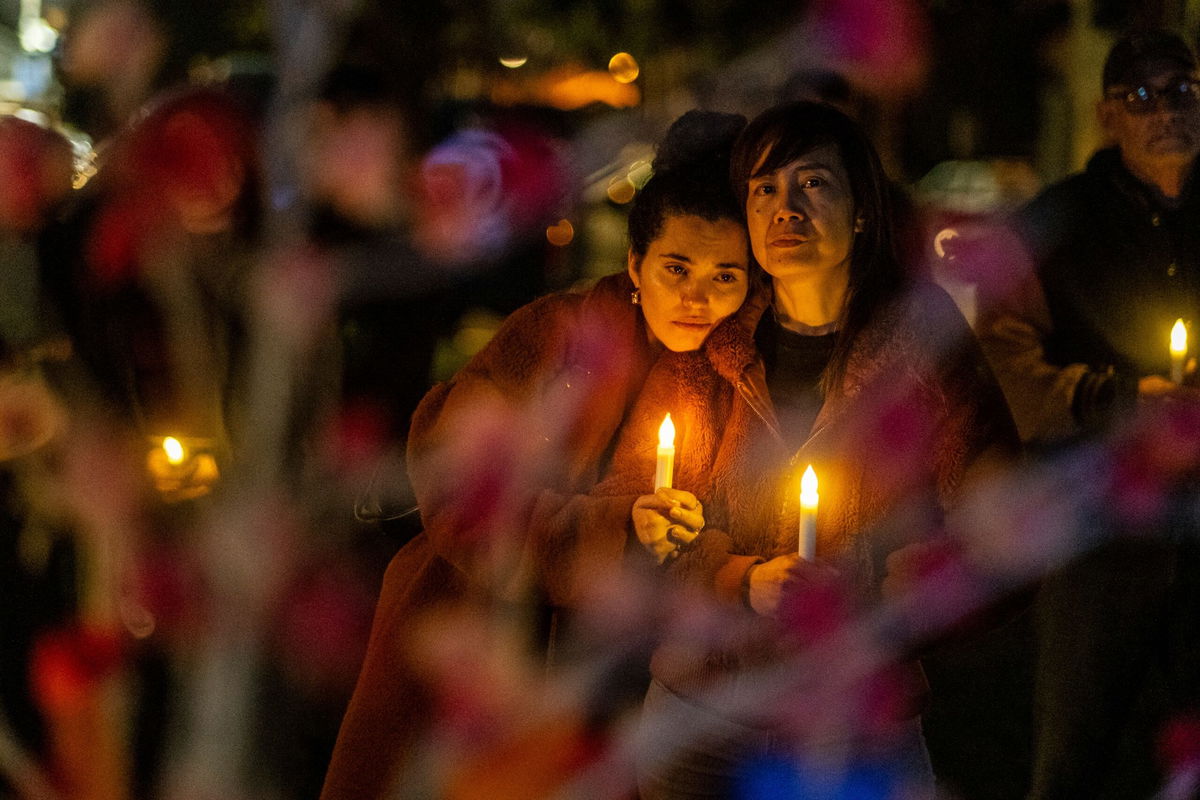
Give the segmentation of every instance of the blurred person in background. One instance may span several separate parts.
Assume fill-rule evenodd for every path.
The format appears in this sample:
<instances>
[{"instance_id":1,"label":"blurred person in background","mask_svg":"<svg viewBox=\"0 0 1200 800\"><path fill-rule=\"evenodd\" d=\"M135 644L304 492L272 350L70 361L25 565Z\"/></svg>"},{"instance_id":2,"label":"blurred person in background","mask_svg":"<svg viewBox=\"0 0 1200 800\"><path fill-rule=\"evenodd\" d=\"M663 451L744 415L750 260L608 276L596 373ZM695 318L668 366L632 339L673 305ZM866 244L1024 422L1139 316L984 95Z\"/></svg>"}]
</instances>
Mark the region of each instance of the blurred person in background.
<instances>
[{"instance_id":1,"label":"blurred person in background","mask_svg":"<svg viewBox=\"0 0 1200 800\"><path fill-rule=\"evenodd\" d=\"M426 530L401 550L389 567L360 681L346 714L322 795L325 799L386 797L394 785L412 789L421 774L421 753L436 753L476 711L455 690L485 679L464 662L464 675L422 673L431 658L420 628L462 603L484 618L511 619L528 634L535 663L550 658L546 645L568 641L571 613L629 563L650 571L695 537L703 512L691 490L653 487L655 435L661 416L648 428L641 405L677 393L688 366L708 364L702 348L710 333L728 325L752 286L749 252L738 208L726 182L729 145L745 120L737 116L692 111L674 124L657 152L654 175L636 198L629 219L630 245L626 271L604 278L587 292L552 294L517 311L479 354L451 380L434 387L417 410L409 439L409 466ZM717 431L684 428L676 488L706 480ZM614 698L601 696L595 702L627 709L644 688L644 663L635 651L631 675L618 674ZM522 704L515 709L536 717L539 709L532 695L507 696L500 681L494 702ZM599 669L613 654L590 653ZM520 735L524 721L513 719L509 731ZM499 767L520 775L520 764ZM484 727L484 741L497 732ZM478 724L490 724L481 709Z\"/></svg>"},{"instance_id":2,"label":"blurred person in background","mask_svg":"<svg viewBox=\"0 0 1200 800\"><path fill-rule=\"evenodd\" d=\"M210 439L228 448L228 416L232 379L244 330L240 306L261 216L254 125L235 103L215 90L196 89L161 96L121 136L66 218L42 236L42 276L89 379L99 388L109 410L134 429L148 435L178 434Z\"/></svg>"},{"instance_id":3,"label":"blurred person in background","mask_svg":"<svg viewBox=\"0 0 1200 800\"><path fill-rule=\"evenodd\" d=\"M879 604L886 574L896 595L906 590L902 567L952 543L943 534L944 518L971 476L1016 452L1016 434L1002 396L962 316L940 288L910 280L900 259L890 206L892 192L875 150L858 124L828 105L802 101L771 107L748 125L735 145L730 174L746 215L754 257L771 278L772 292L739 312L737 323L713 334L705 349L725 354L716 391L728 397L723 442L733 452L711 493L701 493L706 527L669 570L686 583L727 604L753 627L749 636L722 644L670 640L655 652L643 716L647 731L637 746L639 788L644 798L732 797L754 785L756 767L777 756L787 762L788 785L801 794L849 787L873 769L881 796L927 796L933 780L917 717L925 691L921 675L897 641L870 659L874 667L863 674L858 654L829 652L830 642L857 629L855 613ZM814 562L797 553L799 472L812 464L820 485ZM851 696L804 693L809 688L845 669ZM828 657L810 674L788 670L809 644Z\"/></svg>"},{"instance_id":4,"label":"blurred person in background","mask_svg":"<svg viewBox=\"0 0 1200 800\"><path fill-rule=\"evenodd\" d=\"M45 500L30 497L26 473L66 426L61 406L43 379L40 362L65 357L64 347L52 338L56 330L48 317L37 275L36 238L67 198L72 186L73 160L70 142L58 132L13 116L0 117L0 200L0 642L0 711L17 743L39 757L46 755L44 723L33 700L28 665L33 641L68 615L71 602L69 554L62 531L40 513Z\"/></svg>"},{"instance_id":5,"label":"blurred person in background","mask_svg":"<svg viewBox=\"0 0 1200 800\"><path fill-rule=\"evenodd\" d=\"M1011 271L981 298L979 337L1005 391L1024 440L1046 451L1119 433L1140 411L1151 416L1197 400L1192 369L1172 371L1169 342L1177 318L1192 326L1200 313L1200 199L1195 178L1200 147L1200 75L1192 49L1173 31L1148 30L1129 33L1113 45L1104 64L1097 113L1110 143L1091 158L1085 171L1050 186L1015 216ZM1155 747L1177 714L1194 714L1198 704L1200 565L1193 529L1179 520L1153 523L1116 506L1096 515L1087 551L1047 578L1038 603L1040 658L1037 675L1037 733L1032 798L1149 796L1163 781L1163 756ZM1142 484L1140 491L1169 495L1182 487Z\"/></svg>"}]
</instances>

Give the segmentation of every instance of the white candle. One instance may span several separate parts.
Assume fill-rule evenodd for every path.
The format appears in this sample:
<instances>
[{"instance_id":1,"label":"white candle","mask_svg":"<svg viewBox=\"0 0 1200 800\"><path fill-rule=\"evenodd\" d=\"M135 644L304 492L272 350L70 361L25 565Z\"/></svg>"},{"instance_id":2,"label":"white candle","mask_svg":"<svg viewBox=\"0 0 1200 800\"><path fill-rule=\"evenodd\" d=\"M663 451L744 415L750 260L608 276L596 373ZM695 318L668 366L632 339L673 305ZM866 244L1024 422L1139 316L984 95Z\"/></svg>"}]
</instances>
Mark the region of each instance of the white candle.
<instances>
[{"instance_id":1,"label":"white candle","mask_svg":"<svg viewBox=\"0 0 1200 800\"><path fill-rule=\"evenodd\" d=\"M674 442L675 436L675 428L668 412L660 426L654 488L656 492L661 487L672 487L673 468L675 452Z\"/></svg>"},{"instance_id":2,"label":"white candle","mask_svg":"<svg viewBox=\"0 0 1200 800\"><path fill-rule=\"evenodd\" d=\"M816 537L816 526L818 502L818 479L810 464L805 471L801 480L800 504L799 539L799 553L802 558L811 561L815 559Z\"/></svg>"},{"instance_id":3,"label":"white candle","mask_svg":"<svg viewBox=\"0 0 1200 800\"><path fill-rule=\"evenodd\" d=\"M1184 368L1188 349L1187 342L1187 331L1182 319L1178 319L1171 330L1170 339L1171 373L1171 380L1178 384L1183 382L1184 374Z\"/></svg>"}]
</instances>

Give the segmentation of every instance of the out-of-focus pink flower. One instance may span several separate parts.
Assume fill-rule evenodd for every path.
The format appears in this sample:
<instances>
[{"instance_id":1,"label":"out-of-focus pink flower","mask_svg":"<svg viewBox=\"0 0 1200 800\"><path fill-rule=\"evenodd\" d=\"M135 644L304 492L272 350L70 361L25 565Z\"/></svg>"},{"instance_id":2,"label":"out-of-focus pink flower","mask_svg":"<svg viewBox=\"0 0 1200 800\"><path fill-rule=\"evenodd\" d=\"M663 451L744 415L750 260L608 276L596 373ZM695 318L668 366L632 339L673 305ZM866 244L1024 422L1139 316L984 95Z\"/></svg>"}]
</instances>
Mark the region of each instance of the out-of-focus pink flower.
<instances>
[{"instance_id":1,"label":"out-of-focus pink flower","mask_svg":"<svg viewBox=\"0 0 1200 800\"><path fill-rule=\"evenodd\" d=\"M386 447L389 424L388 414L380 404L367 401L348 402L337 412L327 429L326 452L333 467L340 472L355 472L373 466L382 455Z\"/></svg>"},{"instance_id":2,"label":"out-of-focus pink flower","mask_svg":"<svg viewBox=\"0 0 1200 800\"><path fill-rule=\"evenodd\" d=\"M1158 759L1166 771L1173 772L1187 768L1195 768L1200 766L1200 716L1193 713L1178 715L1165 723L1158 736Z\"/></svg>"},{"instance_id":3,"label":"out-of-focus pink flower","mask_svg":"<svg viewBox=\"0 0 1200 800\"><path fill-rule=\"evenodd\" d=\"M308 691L342 697L353 687L365 650L373 612L373 594L367 590L368 581L348 564L335 561L314 566L299 577L283 596L275 636L284 668L294 681Z\"/></svg>"},{"instance_id":4,"label":"out-of-focus pink flower","mask_svg":"<svg viewBox=\"0 0 1200 800\"><path fill-rule=\"evenodd\" d=\"M922 7L911 0L819 0L809 8L809 22L818 39L819 46L836 68L876 94L900 93L917 89L924 78L928 63L929 26Z\"/></svg>"},{"instance_id":5,"label":"out-of-focus pink flower","mask_svg":"<svg viewBox=\"0 0 1200 800\"><path fill-rule=\"evenodd\" d=\"M428 257L444 264L464 264L501 259L516 239L538 231L562 202L565 190L565 172L556 147L549 138L527 128L514 128L510 131L466 130L458 132L431 150L420 167L419 187L423 197L416 220L415 241Z\"/></svg>"},{"instance_id":6,"label":"out-of-focus pink flower","mask_svg":"<svg viewBox=\"0 0 1200 800\"><path fill-rule=\"evenodd\" d=\"M267 258L257 284L255 307L263 315L262 320L279 335L286 335L289 341L300 347L307 347L312 344L321 328L331 320L336 293L333 263L313 248L295 247L274 253Z\"/></svg>"}]
</instances>

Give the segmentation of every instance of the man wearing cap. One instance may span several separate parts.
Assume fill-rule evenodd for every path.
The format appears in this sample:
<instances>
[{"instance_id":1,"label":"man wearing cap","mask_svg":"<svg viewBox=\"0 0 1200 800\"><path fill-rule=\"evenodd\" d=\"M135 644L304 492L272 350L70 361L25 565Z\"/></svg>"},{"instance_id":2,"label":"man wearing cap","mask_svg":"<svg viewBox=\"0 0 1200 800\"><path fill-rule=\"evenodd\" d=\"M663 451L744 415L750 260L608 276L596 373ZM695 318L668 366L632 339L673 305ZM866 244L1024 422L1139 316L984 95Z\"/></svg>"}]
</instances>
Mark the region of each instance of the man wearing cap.
<instances>
[{"instance_id":1,"label":"man wearing cap","mask_svg":"<svg viewBox=\"0 0 1200 800\"><path fill-rule=\"evenodd\" d=\"M1024 440L1041 448L1092 438L1128 416L1135 407L1195 396L1196 389L1171 381L1170 331L1176 319L1200 323L1200 191L1194 178L1200 145L1200 87L1195 56L1180 37L1165 31L1147 31L1124 37L1113 46L1104 67L1098 116L1111 145L1093 155L1084 171L1049 187L1017 215L1013 226L1032 267L994 296L982 294L978 335L1003 387ZM1129 537L1108 509L1098 509L1090 534L1105 542L1046 577L1037 604L1040 654L1036 678L1034 768L1030 798L1147 797L1165 781L1155 749L1170 721L1191 710L1200 678L1172 679L1194 665L1197 650L1196 547L1165 523L1149 537Z\"/></svg>"}]
</instances>

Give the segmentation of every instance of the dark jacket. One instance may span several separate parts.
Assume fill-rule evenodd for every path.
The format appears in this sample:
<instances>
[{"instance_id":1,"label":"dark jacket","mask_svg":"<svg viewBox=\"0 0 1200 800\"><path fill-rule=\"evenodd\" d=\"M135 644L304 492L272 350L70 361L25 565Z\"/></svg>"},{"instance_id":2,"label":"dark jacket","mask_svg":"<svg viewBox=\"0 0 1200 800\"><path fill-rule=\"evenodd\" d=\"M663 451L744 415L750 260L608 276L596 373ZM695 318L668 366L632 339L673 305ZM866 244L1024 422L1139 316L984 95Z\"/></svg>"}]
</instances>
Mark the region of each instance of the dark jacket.
<instances>
[{"instance_id":1,"label":"dark jacket","mask_svg":"<svg viewBox=\"0 0 1200 800\"><path fill-rule=\"evenodd\" d=\"M1128 172L1115 148L1097 152L1085 171L1048 188L1017 215L1016 226L1032 264L1013 293L984 300L979 327L980 339L1003 385L1024 439L1042 444L1097 431L1122 418L1128 423L1139 377L1169 374L1169 335L1176 318L1194 324L1200 317L1200 204L1195 170L1178 202L1171 204ZM1102 543L1054 571L1044 580L1035 607L1040 655L1036 671L1035 758L1030 798L1049 800L1082 797L1120 798L1150 796L1163 782L1154 745L1171 715L1196 707L1195 666L1200 639L1195 626L1197 558L1190 529L1162 519L1125 538L1119 512L1095 508L1088 532ZM1107 449L1117 470L1137 472L1137 454L1123 451L1119 437Z\"/></svg>"},{"instance_id":2,"label":"dark jacket","mask_svg":"<svg viewBox=\"0 0 1200 800\"><path fill-rule=\"evenodd\" d=\"M1192 179L1175 208L1125 170L1117 149L1098 151L1084 171L1048 188L1017 215L1013 224L1027 253L1012 253L1015 274L1012 281L997 281L1007 289L997 296L982 298L977 334L1004 390L1023 438L1028 441L1058 440L1103 423L1122 400L1131 401L1138 378L1151 374L1169 375L1169 333L1176 319L1200 321L1200 195Z\"/></svg>"}]
</instances>

